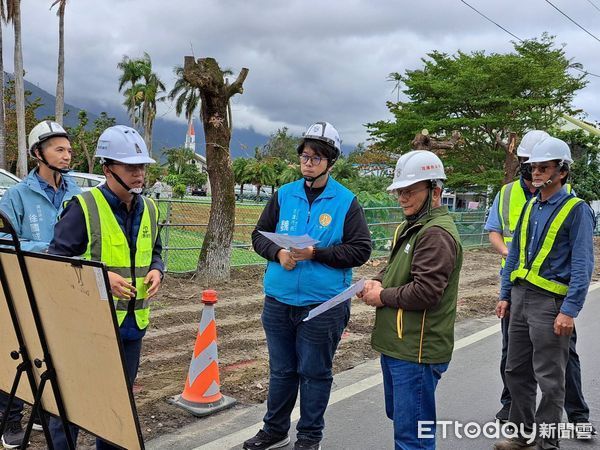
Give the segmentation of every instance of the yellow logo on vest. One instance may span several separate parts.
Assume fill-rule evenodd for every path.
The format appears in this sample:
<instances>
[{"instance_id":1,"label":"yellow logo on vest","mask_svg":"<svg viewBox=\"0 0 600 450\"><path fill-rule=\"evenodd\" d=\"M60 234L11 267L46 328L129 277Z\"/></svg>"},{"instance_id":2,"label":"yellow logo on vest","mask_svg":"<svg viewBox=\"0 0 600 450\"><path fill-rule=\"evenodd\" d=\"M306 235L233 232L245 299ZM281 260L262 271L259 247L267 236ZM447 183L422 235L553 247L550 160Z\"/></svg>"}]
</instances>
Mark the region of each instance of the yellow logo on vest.
<instances>
[{"instance_id":1,"label":"yellow logo on vest","mask_svg":"<svg viewBox=\"0 0 600 450\"><path fill-rule=\"evenodd\" d=\"M319 222L321 226L326 227L332 222L332 216L326 213L324 213L319 216Z\"/></svg>"},{"instance_id":2,"label":"yellow logo on vest","mask_svg":"<svg viewBox=\"0 0 600 450\"><path fill-rule=\"evenodd\" d=\"M146 225L144 225L142 229L142 236L143 238L147 238L150 237L150 231L148 226Z\"/></svg>"}]
</instances>

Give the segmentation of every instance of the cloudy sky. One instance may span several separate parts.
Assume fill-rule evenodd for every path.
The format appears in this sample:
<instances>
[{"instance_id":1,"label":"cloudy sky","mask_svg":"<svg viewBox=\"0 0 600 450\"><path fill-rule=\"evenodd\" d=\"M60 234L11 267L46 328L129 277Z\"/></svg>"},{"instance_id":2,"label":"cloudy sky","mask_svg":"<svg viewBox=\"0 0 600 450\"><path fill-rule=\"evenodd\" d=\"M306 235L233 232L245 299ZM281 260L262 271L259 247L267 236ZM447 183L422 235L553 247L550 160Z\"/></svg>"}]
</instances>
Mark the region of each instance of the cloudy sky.
<instances>
[{"instance_id":1,"label":"cloudy sky","mask_svg":"<svg viewBox=\"0 0 600 450\"><path fill-rule=\"evenodd\" d=\"M478 15L459 0L325 0L69 0L66 15L66 101L77 106L98 103L114 109L122 103L122 96L117 92L118 64L124 54L134 58L146 51L151 55L155 69L170 90L174 82L172 67L183 62L184 55L215 57L221 66L237 71L242 67L250 68L243 95L234 98L234 122L237 127L249 128L266 135L285 125L298 135L314 120L328 120L337 127L345 144L353 145L366 139L365 123L390 117L384 102L395 98L392 82L386 81L388 73L421 67L420 58L433 49L449 52L481 50L503 52L511 50L510 36ZM537 36L545 31L557 36L557 42L566 44L567 55L590 72L600 74L599 42L570 22L544 0L466 0L472 5L522 39ZM51 0L26 0L21 3L25 78L51 93L55 92L58 19L50 9ZM552 0L554 4L596 36L600 36L600 0ZM590 77L590 84L577 96L575 106L586 111L590 120L600 120L600 77ZM6 71L12 72L12 31L4 27L4 62ZM172 108L167 103L158 114L177 121Z\"/></svg>"}]
</instances>

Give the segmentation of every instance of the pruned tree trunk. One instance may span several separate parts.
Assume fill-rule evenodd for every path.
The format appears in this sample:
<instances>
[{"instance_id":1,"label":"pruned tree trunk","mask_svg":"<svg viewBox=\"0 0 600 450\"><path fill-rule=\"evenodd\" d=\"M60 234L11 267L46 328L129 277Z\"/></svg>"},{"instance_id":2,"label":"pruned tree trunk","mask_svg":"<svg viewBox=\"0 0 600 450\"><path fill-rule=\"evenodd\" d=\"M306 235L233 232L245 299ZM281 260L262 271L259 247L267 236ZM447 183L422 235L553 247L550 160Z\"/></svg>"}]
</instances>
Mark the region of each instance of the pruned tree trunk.
<instances>
[{"instance_id":1,"label":"pruned tree trunk","mask_svg":"<svg viewBox=\"0 0 600 450\"><path fill-rule=\"evenodd\" d=\"M151 158L153 153L152 150L152 139L153 125L154 117L151 111L144 105L144 121L143 125L144 131L144 140L148 149Z\"/></svg>"},{"instance_id":2,"label":"pruned tree trunk","mask_svg":"<svg viewBox=\"0 0 600 450\"><path fill-rule=\"evenodd\" d=\"M509 183L514 180L519 168L519 162L515 152L516 148L516 133L512 132L509 135L508 141L509 142L505 143L498 139L496 140L505 151L504 174L503 184Z\"/></svg>"},{"instance_id":3,"label":"pruned tree trunk","mask_svg":"<svg viewBox=\"0 0 600 450\"><path fill-rule=\"evenodd\" d=\"M0 169L6 169L6 141L5 134L6 136L5 113L4 88L4 82L3 51L2 52L3 46L2 24L0 22Z\"/></svg>"},{"instance_id":4,"label":"pruned tree trunk","mask_svg":"<svg viewBox=\"0 0 600 450\"><path fill-rule=\"evenodd\" d=\"M412 150L426 150L431 151L442 157L446 150L452 149L461 142L461 134L457 131L453 131L449 140L443 141L432 138L425 129L421 133L417 133L411 144Z\"/></svg>"},{"instance_id":5,"label":"pruned tree trunk","mask_svg":"<svg viewBox=\"0 0 600 450\"><path fill-rule=\"evenodd\" d=\"M27 153L25 115L24 80L22 46L20 6L20 0L15 0L13 21L15 42L14 45L14 67L16 116L17 128L18 154L16 175L23 179L27 174Z\"/></svg>"},{"instance_id":6,"label":"pruned tree trunk","mask_svg":"<svg viewBox=\"0 0 600 450\"><path fill-rule=\"evenodd\" d=\"M199 89L201 101L200 116L205 134L207 166L212 196L212 201L208 225L198 263L197 274L201 283L217 283L229 281L231 248L235 221L235 207L234 178L229 148L231 136L227 111L229 100L233 95L243 93L243 85L249 70L243 67L235 81L230 85L225 83L223 72L214 58L203 58L195 61L193 56L186 56L184 60L184 77L190 84Z\"/></svg>"},{"instance_id":7,"label":"pruned tree trunk","mask_svg":"<svg viewBox=\"0 0 600 450\"><path fill-rule=\"evenodd\" d=\"M55 105L55 121L62 126L64 113L64 18L66 2L60 2L58 12L59 20L59 41L58 64L57 83Z\"/></svg>"}]
</instances>

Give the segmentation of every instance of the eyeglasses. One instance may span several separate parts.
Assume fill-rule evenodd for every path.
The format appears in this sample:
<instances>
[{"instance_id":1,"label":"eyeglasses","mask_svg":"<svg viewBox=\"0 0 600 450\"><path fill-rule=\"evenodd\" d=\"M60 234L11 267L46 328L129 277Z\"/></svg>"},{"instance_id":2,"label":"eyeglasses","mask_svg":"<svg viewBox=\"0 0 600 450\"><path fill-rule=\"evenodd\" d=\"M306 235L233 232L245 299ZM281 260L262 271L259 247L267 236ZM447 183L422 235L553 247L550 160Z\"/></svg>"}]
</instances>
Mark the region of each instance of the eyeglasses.
<instances>
[{"instance_id":1,"label":"eyeglasses","mask_svg":"<svg viewBox=\"0 0 600 450\"><path fill-rule=\"evenodd\" d=\"M307 164L309 160L311 161L312 165L318 165L320 164L322 160L326 160L329 159L324 157L318 156L311 156L307 154L304 153L299 156L300 160L303 164Z\"/></svg>"},{"instance_id":2,"label":"eyeglasses","mask_svg":"<svg viewBox=\"0 0 600 450\"><path fill-rule=\"evenodd\" d=\"M540 164L532 163L531 165L530 163L531 171L532 173L537 170L541 173L545 173L547 169L551 168L555 168L557 167L556 165L548 164Z\"/></svg>"},{"instance_id":3,"label":"eyeglasses","mask_svg":"<svg viewBox=\"0 0 600 450\"><path fill-rule=\"evenodd\" d=\"M124 167L125 170L130 173L134 173L138 171L144 171L146 170L148 165L146 164L125 164L113 162L113 165Z\"/></svg>"},{"instance_id":4,"label":"eyeglasses","mask_svg":"<svg viewBox=\"0 0 600 450\"><path fill-rule=\"evenodd\" d=\"M396 196L400 199L404 199L407 200L409 199L418 193L429 189L429 187L424 187L426 188L416 189L396 189L395 192Z\"/></svg>"}]
</instances>

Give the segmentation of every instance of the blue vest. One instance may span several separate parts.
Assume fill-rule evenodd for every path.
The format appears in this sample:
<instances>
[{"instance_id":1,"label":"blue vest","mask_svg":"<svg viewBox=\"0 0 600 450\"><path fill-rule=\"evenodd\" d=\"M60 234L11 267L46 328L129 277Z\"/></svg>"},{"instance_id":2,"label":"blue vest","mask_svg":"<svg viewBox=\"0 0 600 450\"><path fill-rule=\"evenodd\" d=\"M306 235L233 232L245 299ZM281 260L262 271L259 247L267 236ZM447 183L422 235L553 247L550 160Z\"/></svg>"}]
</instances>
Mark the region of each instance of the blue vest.
<instances>
[{"instance_id":1,"label":"blue vest","mask_svg":"<svg viewBox=\"0 0 600 450\"><path fill-rule=\"evenodd\" d=\"M285 185L278 190L278 200L280 209L276 232L296 236L307 234L320 242L315 247L328 247L342 243L343 232L346 215L355 196L352 192L330 177L324 190L310 207L304 189L304 178ZM277 262L268 261L264 282L265 294L287 304L301 306L323 302L335 296L351 285L352 269L337 269L312 260L298 262L293 270L287 271Z\"/></svg>"}]
</instances>

